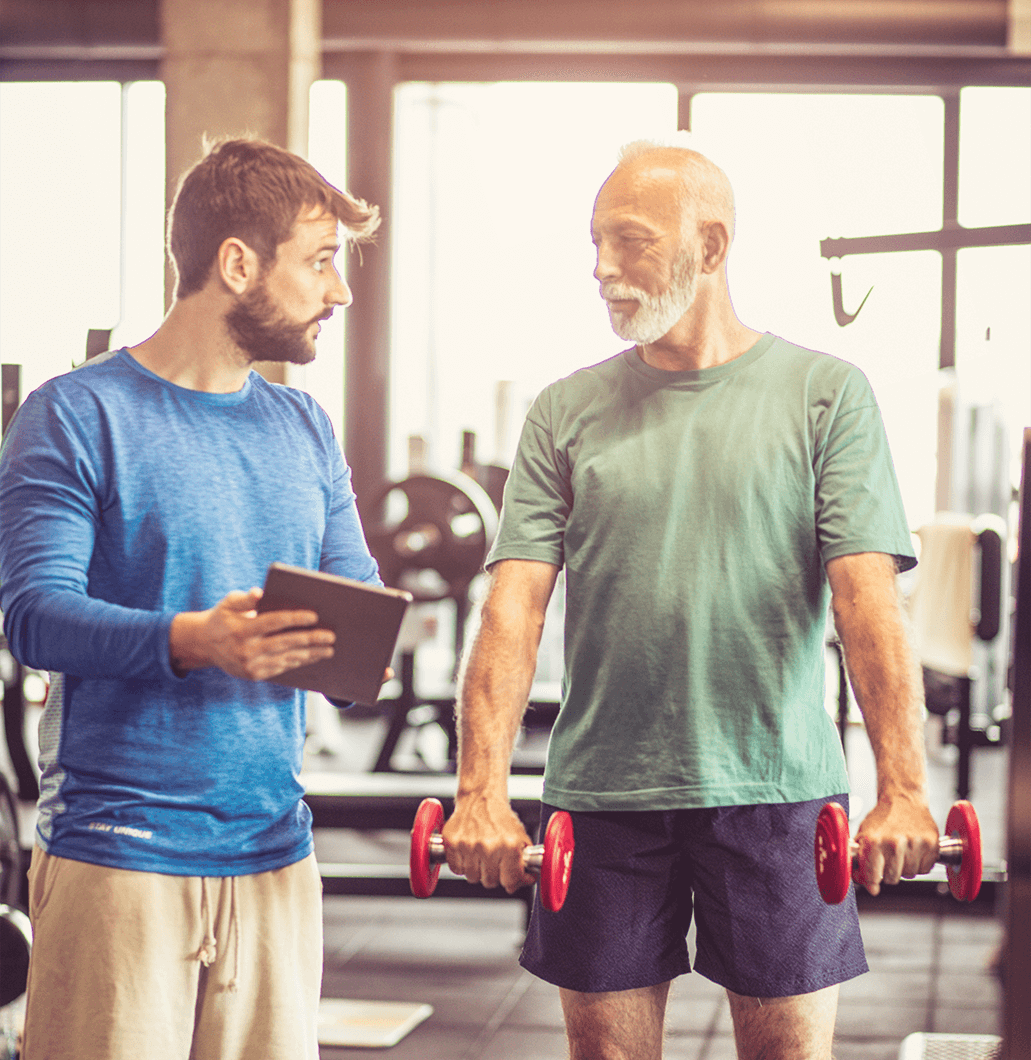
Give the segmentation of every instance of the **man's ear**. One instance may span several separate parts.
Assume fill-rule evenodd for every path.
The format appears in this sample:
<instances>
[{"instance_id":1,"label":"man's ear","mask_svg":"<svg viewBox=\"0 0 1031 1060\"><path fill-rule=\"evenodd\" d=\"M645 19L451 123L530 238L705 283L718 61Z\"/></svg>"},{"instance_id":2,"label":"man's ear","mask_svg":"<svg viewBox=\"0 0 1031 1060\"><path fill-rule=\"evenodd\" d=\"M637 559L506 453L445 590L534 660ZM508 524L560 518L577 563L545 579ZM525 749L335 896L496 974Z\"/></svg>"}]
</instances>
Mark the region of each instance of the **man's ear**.
<instances>
[{"instance_id":1,"label":"man's ear","mask_svg":"<svg viewBox=\"0 0 1031 1060\"><path fill-rule=\"evenodd\" d=\"M243 294L256 282L260 274L260 261L256 252L238 237L228 237L219 247L216 260L216 265L219 277L224 285L236 295Z\"/></svg>"},{"instance_id":2,"label":"man's ear","mask_svg":"<svg viewBox=\"0 0 1031 1060\"><path fill-rule=\"evenodd\" d=\"M715 272L725 263L730 247L730 238L726 226L720 221L712 221L702 225L700 234L703 242L703 253L701 263L701 271L708 273Z\"/></svg>"}]
</instances>

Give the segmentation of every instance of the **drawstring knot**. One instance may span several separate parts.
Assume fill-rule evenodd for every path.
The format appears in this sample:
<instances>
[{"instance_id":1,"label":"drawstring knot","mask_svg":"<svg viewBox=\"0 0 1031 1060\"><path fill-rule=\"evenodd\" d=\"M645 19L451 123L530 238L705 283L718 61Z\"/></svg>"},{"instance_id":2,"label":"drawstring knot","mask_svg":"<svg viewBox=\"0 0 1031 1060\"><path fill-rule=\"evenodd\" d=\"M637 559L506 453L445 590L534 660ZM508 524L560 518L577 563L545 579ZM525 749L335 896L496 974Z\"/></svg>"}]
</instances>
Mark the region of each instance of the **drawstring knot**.
<instances>
[{"instance_id":1,"label":"drawstring knot","mask_svg":"<svg viewBox=\"0 0 1031 1060\"><path fill-rule=\"evenodd\" d=\"M204 929L204 936L202 944L195 958L205 967L209 967L215 961L217 954L217 941L213 932L212 914L209 897L207 878L201 877L201 913Z\"/></svg>"},{"instance_id":2,"label":"drawstring knot","mask_svg":"<svg viewBox=\"0 0 1031 1060\"><path fill-rule=\"evenodd\" d=\"M204 934L202 943L195 957L205 968L212 966L217 957L217 941L214 934L213 915L207 877L201 877L201 916ZM230 921L234 947L234 960L233 973L226 988L230 993L237 993L241 969L239 912L237 897L236 876L229 877L230 889Z\"/></svg>"}]
</instances>

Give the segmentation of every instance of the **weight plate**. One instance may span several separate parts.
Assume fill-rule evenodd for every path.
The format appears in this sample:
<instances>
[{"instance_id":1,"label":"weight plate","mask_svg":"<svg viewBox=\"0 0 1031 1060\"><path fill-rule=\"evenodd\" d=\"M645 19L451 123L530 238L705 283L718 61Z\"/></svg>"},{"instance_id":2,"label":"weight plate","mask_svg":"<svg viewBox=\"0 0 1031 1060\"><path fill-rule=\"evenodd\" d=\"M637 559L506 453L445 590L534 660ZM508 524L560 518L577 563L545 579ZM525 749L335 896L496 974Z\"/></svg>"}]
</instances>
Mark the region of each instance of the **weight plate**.
<instances>
[{"instance_id":1,"label":"weight plate","mask_svg":"<svg viewBox=\"0 0 1031 1060\"><path fill-rule=\"evenodd\" d=\"M0 1010L25 994L32 941L32 933L29 918L22 910L0 903Z\"/></svg>"},{"instance_id":2,"label":"weight plate","mask_svg":"<svg viewBox=\"0 0 1031 1060\"><path fill-rule=\"evenodd\" d=\"M22 856L20 844L18 815L15 801L3 774L0 774L0 904L15 905L19 897L21 882Z\"/></svg>"},{"instance_id":3,"label":"weight plate","mask_svg":"<svg viewBox=\"0 0 1031 1060\"><path fill-rule=\"evenodd\" d=\"M429 898L435 889L441 868L440 864L431 864L430 851L430 838L442 828L444 820L443 806L438 799L428 798L423 800L418 809L411 834L410 861L410 884L412 892L417 898Z\"/></svg>"},{"instance_id":4,"label":"weight plate","mask_svg":"<svg viewBox=\"0 0 1031 1060\"><path fill-rule=\"evenodd\" d=\"M949 888L955 898L962 901L973 901L978 895L982 879L982 847L979 820L971 803L961 799L951 807L946 824L946 835L960 839L963 845L962 863L958 866L946 865Z\"/></svg>"},{"instance_id":5,"label":"weight plate","mask_svg":"<svg viewBox=\"0 0 1031 1060\"><path fill-rule=\"evenodd\" d=\"M540 877L541 899L543 907L550 911L558 911L564 903L568 890L575 844L571 817L568 812L558 811L550 818L545 832L544 851Z\"/></svg>"},{"instance_id":6,"label":"weight plate","mask_svg":"<svg viewBox=\"0 0 1031 1060\"><path fill-rule=\"evenodd\" d=\"M387 486L373 507L377 520L368 530L367 538L371 552L379 564L381 576L387 585L411 591L416 601L423 602L463 597L467 592L471 581L480 571L497 530L497 511L485 490L470 476L457 472L445 475L415 475Z\"/></svg>"},{"instance_id":7,"label":"weight plate","mask_svg":"<svg viewBox=\"0 0 1031 1060\"><path fill-rule=\"evenodd\" d=\"M851 878L851 859L849 853L849 825L847 815L843 807L836 803L828 803L821 809L818 819L815 837L814 854L817 883L823 900L828 904L840 904L847 895Z\"/></svg>"}]
</instances>

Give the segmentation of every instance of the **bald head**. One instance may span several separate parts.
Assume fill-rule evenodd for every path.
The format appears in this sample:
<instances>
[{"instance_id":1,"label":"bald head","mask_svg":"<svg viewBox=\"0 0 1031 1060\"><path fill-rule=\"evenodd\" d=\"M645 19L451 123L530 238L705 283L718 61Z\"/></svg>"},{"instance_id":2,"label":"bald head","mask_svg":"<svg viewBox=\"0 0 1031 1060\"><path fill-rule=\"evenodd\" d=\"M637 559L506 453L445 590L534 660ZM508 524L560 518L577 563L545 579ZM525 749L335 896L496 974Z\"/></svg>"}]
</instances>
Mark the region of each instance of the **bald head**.
<instances>
[{"instance_id":1,"label":"bald head","mask_svg":"<svg viewBox=\"0 0 1031 1060\"><path fill-rule=\"evenodd\" d=\"M678 145L675 141L637 140L626 145L620 150L618 165L609 179L617 176L634 181L663 182L669 184L686 225L696 226L714 221L723 223L731 240L734 233L735 211L733 191L729 180L723 170L704 155L689 147Z\"/></svg>"}]
</instances>

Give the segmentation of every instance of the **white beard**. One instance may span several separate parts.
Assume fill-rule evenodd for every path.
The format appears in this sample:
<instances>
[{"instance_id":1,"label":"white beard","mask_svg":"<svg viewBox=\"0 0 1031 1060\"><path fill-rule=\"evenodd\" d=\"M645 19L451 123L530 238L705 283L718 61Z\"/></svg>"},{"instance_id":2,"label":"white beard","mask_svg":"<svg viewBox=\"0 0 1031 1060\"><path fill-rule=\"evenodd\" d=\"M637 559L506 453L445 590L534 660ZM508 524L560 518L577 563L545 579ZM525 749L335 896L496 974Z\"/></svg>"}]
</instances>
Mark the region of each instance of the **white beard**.
<instances>
[{"instance_id":1,"label":"white beard","mask_svg":"<svg viewBox=\"0 0 1031 1060\"><path fill-rule=\"evenodd\" d=\"M629 285L613 283L602 285L601 294L607 300L611 326L620 339L641 344L653 343L668 333L690 308L694 301L696 293L694 258L686 258L677 264L669 287L659 295L652 295ZM635 300L639 307L629 315L613 309L611 300Z\"/></svg>"}]
</instances>

